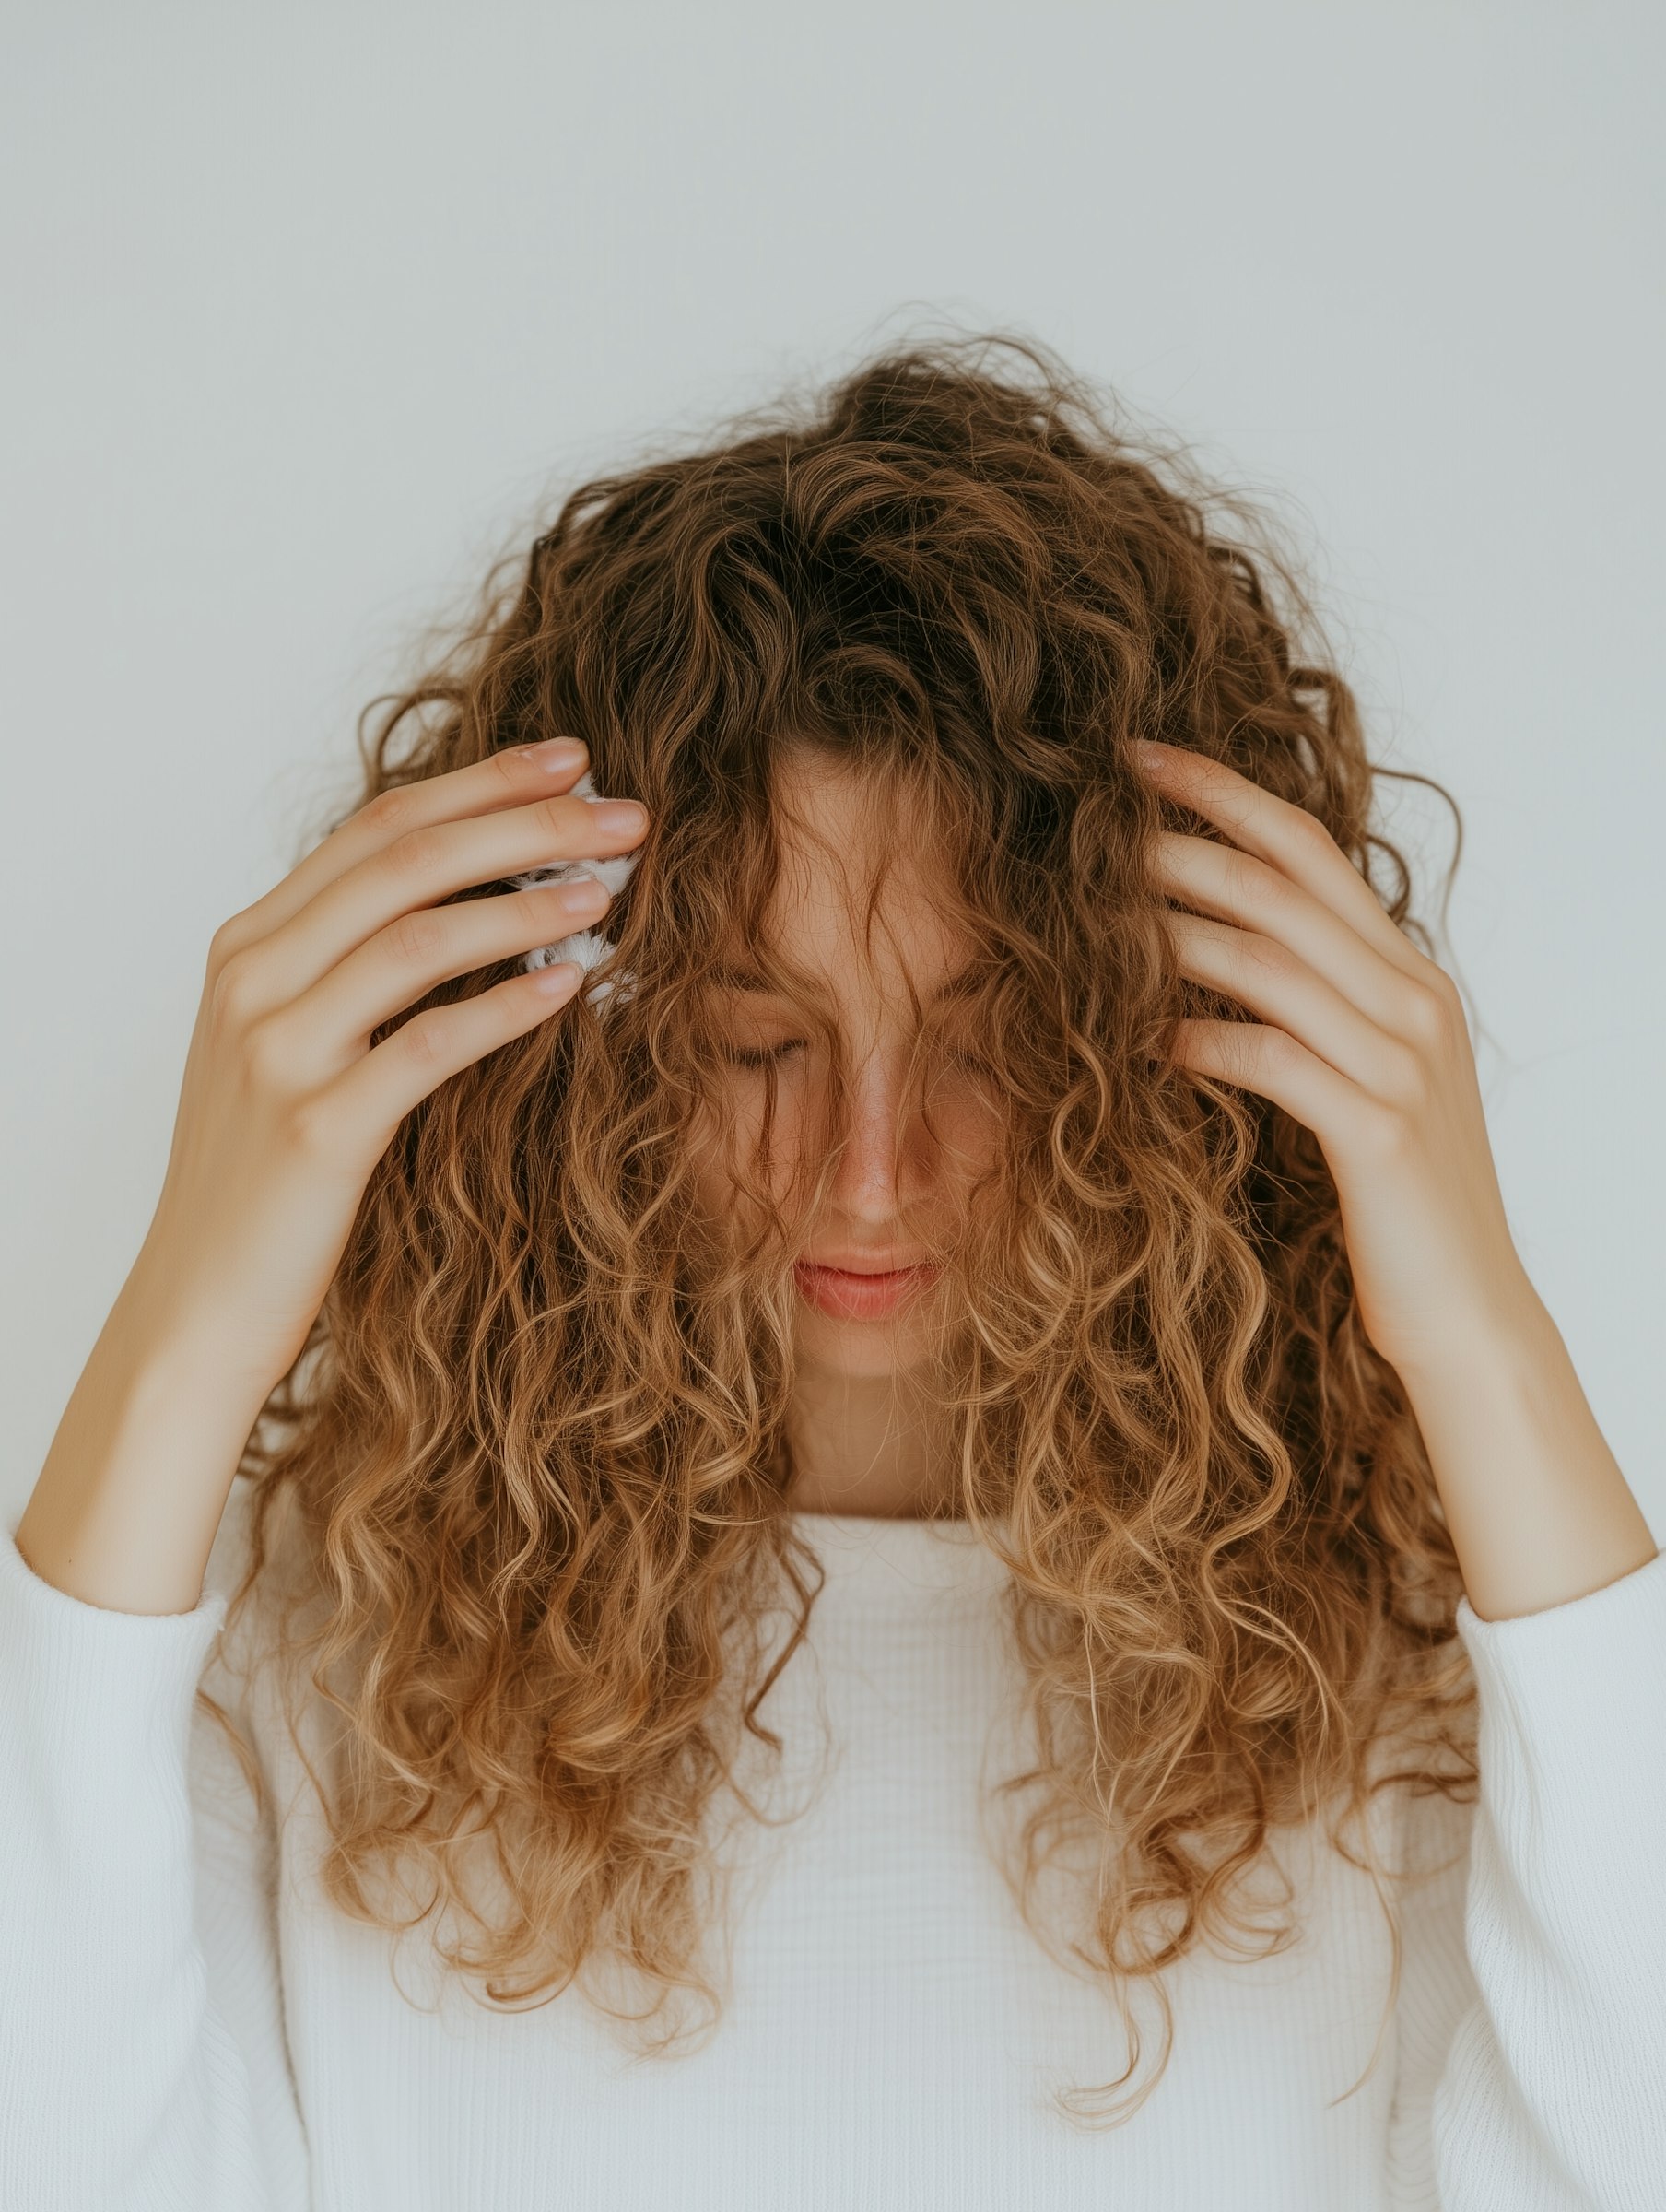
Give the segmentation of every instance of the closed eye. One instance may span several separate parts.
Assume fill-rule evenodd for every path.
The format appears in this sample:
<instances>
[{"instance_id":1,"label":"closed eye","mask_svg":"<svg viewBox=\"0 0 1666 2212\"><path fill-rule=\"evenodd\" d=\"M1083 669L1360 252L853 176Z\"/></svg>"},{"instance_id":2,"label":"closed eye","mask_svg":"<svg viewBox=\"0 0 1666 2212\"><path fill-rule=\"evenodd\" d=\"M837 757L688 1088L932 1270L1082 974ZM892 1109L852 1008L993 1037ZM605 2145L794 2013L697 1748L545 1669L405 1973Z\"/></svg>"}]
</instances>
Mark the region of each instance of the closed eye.
<instances>
[{"instance_id":1,"label":"closed eye","mask_svg":"<svg viewBox=\"0 0 1666 2212\"><path fill-rule=\"evenodd\" d=\"M793 1053L804 1050L804 1040L789 1040L771 1047L725 1046L723 1055L733 1064L746 1068L758 1069L771 1063L779 1064ZM984 1078L993 1078L995 1071L988 1061L968 1051L952 1050L944 1055L951 1063Z\"/></svg>"},{"instance_id":2,"label":"closed eye","mask_svg":"<svg viewBox=\"0 0 1666 2212\"><path fill-rule=\"evenodd\" d=\"M979 1054L968 1045L960 1045L944 1039L935 1047L941 1054L944 1063L986 1078L992 1078L996 1072L989 1061Z\"/></svg>"},{"instance_id":3,"label":"closed eye","mask_svg":"<svg viewBox=\"0 0 1666 2212\"><path fill-rule=\"evenodd\" d=\"M725 1056L733 1063L745 1068L760 1069L771 1063L780 1063L792 1053L804 1049L804 1040L791 1040L776 1046L766 1048L725 1047Z\"/></svg>"}]
</instances>

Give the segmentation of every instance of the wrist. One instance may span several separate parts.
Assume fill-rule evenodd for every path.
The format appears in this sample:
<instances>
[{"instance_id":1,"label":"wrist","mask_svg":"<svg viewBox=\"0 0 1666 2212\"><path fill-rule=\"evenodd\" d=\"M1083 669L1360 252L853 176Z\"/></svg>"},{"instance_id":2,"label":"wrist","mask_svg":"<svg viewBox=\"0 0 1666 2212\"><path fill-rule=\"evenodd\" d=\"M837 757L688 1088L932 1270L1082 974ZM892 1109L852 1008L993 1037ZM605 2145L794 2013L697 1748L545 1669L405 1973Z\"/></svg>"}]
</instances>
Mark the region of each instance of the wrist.
<instances>
[{"instance_id":1,"label":"wrist","mask_svg":"<svg viewBox=\"0 0 1666 2212\"><path fill-rule=\"evenodd\" d=\"M211 1339L168 1329L135 1299L118 1299L69 1399L16 1534L18 1551L36 1574L68 1594L114 1611L143 1614L186 1612L194 1606L236 1470L263 1400L251 1380L228 1371Z\"/></svg>"},{"instance_id":2,"label":"wrist","mask_svg":"<svg viewBox=\"0 0 1666 2212\"><path fill-rule=\"evenodd\" d=\"M1542 1373L1547 1364L1568 1359L1566 1344L1553 1316L1525 1275L1499 1294L1453 1315L1439 1332L1438 1347L1415 1358L1393 1362L1412 1399L1458 1387L1471 1390L1495 1377L1505 1383L1519 1376Z\"/></svg>"},{"instance_id":3,"label":"wrist","mask_svg":"<svg viewBox=\"0 0 1666 2212\"><path fill-rule=\"evenodd\" d=\"M136 1394L153 1397L169 1397L183 1386L201 1398L244 1418L245 1434L276 1381L252 1359L248 1334L229 1306L188 1294L142 1251L111 1308L99 1348Z\"/></svg>"}]
</instances>

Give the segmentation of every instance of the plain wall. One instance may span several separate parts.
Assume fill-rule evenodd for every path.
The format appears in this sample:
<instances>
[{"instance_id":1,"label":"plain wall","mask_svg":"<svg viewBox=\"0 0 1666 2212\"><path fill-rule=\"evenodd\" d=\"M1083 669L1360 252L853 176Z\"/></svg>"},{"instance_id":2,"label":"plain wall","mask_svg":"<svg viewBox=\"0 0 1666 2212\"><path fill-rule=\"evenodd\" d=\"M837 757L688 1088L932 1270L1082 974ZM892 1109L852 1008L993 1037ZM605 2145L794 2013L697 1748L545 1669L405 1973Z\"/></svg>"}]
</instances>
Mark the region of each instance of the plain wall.
<instances>
[{"instance_id":1,"label":"plain wall","mask_svg":"<svg viewBox=\"0 0 1666 2212\"><path fill-rule=\"evenodd\" d=\"M1661 805L1661 13L1642 5L1057 5L664 6L43 6L7 11L0 88L4 269L5 1253L3 1499L19 1503L156 1204L208 936L299 858L307 824L351 775L356 711L405 670L422 625L458 611L491 557L570 484L907 334L996 326L1038 336L1235 483L1264 494L1300 538L1382 760L1444 782L1465 816L1449 947L1484 1025L1478 1057L1517 1241L1658 1535L1666 1534L1666 1470L1658 1443L1662 1230L1659 844ZM1433 882L1452 839L1437 804L1397 814Z\"/></svg>"}]
</instances>

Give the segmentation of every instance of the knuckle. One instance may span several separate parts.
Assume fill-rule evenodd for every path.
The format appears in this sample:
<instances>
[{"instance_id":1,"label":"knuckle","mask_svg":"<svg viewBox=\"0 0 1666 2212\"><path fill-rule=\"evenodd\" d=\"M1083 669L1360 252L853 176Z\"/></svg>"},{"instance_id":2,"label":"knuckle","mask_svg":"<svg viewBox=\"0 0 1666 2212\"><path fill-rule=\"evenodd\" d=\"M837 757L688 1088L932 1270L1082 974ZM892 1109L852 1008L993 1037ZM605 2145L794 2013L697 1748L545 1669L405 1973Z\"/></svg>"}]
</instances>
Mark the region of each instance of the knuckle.
<instances>
[{"instance_id":1,"label":"knuckle","mask_svg":"<svg viewBox=\"0 0 1666 2212\"><path fill-rule=\"evenodd\" d=\"M439 914L433 909L419 909L401 915L389 926L387 936L391 950L403 965L416 967L425 966L439 949L444 936L444 928Z\"/></svg>"},{"instance_id":2,"label":"knuckle","mask_svg":"<svg viewBox=\"0 0 1666 2212\"><path fill-rule=\"evenodd\" d=\"M419 1069L429 1070L442 1064L444 1056L444 1041L447 1026L441 1015L431 1009L415 1015L403 1025L397 1034L399 1047L403 1054Z\"/></svg>"},{"instance_id":3,"label":"knuckle","mask_svg":"<svg viewBox=\"0 0 1666 2212\"><path fill-rule=\"evenodd\" d=\"M1281 913L1291 902L1296 887L1281 872L1248 853L1237 852L1229 866L1229 877L1233 897L1248 910Z\"/></svg>"},{"instance_id":4,"label":"knuckle","mask_svg":"<svg viewBox=\"0 0 1666 2212\"><path fill-rule=\"evenodd\" d=\"M573 824L572 809L575 804L581 806L585 803L581 799L576 802L565 794L557 794L536 803L535 812L540 829L546 829L554 836L565 842L569 840Z\"/></svg>"},{"instance_id":5,"label":"knuckle","mask_svg":"<svg viewBox=\"0 0 1666 2212\"><path fill-rule=\"evenodd\" d=\"M241 911L223 921L212 935L207 947L206 967L209 974L217 974L247 941L248 926L244 912Z\"/></svg>"},{"instance_id":6,"label":"knuckle","mask_svg":"<svg viewBox=\"0 0 1666 2212\"><path fill-rule=\"evenodd\" d=\"M296 1064L293 1042L287 1030L276 1017L269 1016L254 1020L248 1027L243 1039L244 1061L250 1078L261 1092L281 1097L289 1089Z\"/></svg>"},{"instance_id":7,"label":"knuckle","mask_svg":"<svg viewBox=\"0 0 1666 2212\"><path fill-rule=\"evenodd\" d=\"M252 1010L252 967L247 951L233 949L226 952L216 964L211 960L208 991L210 1021L217 1031L235 1031L241 1028Z\"/></svg>"},{"instance_id":8,"label":"knuckle","mask_svg":"<svg viewBox=\"0 0 1666 2212\"><path fill-rule=\"evenodd\" d=\"M1431 971L1427 984L1431 995L1440 1009L1444 1019L1449 1025L1455 1023L1461 1029L1466 1021L1461 995L1456 982L1444 970L1436 965Z\"/></svg>"},{"instance_id":9,"label":"knuckle","mask_svg":"<svg viewBox=\"0 0 1666 2212\"><path fill-rule=\"evenodd\" d=\"M1289 823L1290 833L1295 841L1317 853L1338 850L1332 833L1319 818L1304 807L1295 806Z\"/></svg>"},{"instance_id":10,"label":"knuckle","mask_svg":"<svg viewBox=\"0 0 1666 2212\"><path fill-rule=\"evenodd\" d=\"M1432 965L1428 980L1428 987L1443 1008L1449 1019L1463 1026L1467 1020L1461 994L1454 978L1437 965Z\"/></svg>"},{"instance_id":11,"label":"knuckle","mask_svg":"<svg viewBox=\"0 0 1666 2212\"><path fill-rule=\"evenodd\" d=\"M1282 1077L1298 1074L1308 1056L1300 1042L1282 1027L1273 1023L1245 1042L1246 1056L1252 1060L1257 1050L1274 1074Z\"/></svg>"},{"instance_id":12,"label":"knuckle","mask_svg":"<svg viewBox=\"0 0 1666 2212\"><path fill-rule=\"evenodd\" d=\"M487 757L498 779L509 792L518 796L523 794L525 786L524 761L518 759L512 747L499 746Z\"/></svg>"},{"instance_id":13,"label":"knuckle","mask_svg":"<svg viewBox=\"0 0 1666 2212\"><path fill-rule=\"evenodd\" d=\"M1451 1007L1444 993L1424 981L1409 984L1403 1002L1403 1022L1407 1033L1420 1047L1432 1050L1443 1044L1450 1033Z\"/></svg>"},{"instance_id":14,"label":"knuckle","mask_svg":"<svg viewBox=\"0 0 1666 2212\"><path fill-rule=\"evenodd\" d=\"M416 822L417 801L410 785L389 787L377 794L361 810L361 819L385 839L396 838L412 828Z\"/></svg>"},{"instance_id":15,"label":"knuckle","mask_svg":"<svg viewBox=\"0 0 1666 2212\"><path fill-rule=\"evenodd\" d=\"M399 879L420 881L436 866L442 848L439 831L431 826L420 826L405 830L386 847L384 858L389 870Z\"/></svg>"},{"instance_id":16,"label":"knuckle","mask_svg":"<svg viewBox=\"0 0 1666 2212\"><path fill-rule=\"evenodd\" d=\"M1249 932L1243 955L1250 966L1265 977L1276 982L1296 976L1302 965L1278 940Z\"/></svg>"}]
</instances>

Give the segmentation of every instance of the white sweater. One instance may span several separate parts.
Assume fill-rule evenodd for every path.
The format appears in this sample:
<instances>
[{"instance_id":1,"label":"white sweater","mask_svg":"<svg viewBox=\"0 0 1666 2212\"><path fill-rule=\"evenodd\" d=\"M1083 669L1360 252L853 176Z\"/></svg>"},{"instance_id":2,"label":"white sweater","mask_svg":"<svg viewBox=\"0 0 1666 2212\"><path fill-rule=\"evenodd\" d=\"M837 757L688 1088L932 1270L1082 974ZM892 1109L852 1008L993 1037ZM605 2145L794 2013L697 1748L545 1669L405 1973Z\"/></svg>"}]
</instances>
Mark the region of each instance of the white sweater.
<instances>
[{"instance_id":1,"label":"white sweater","mask_svg":"<svg viewBox=\"0 0 1666 2212\"><path fill-rule=\"evenodd\" d=\"M234 1496L198 1606L182 1616L128 1616L77 1602L29 1571L7 1520L0 1550L0 2195L6 2212L1354 2212L1437 2205L1446 2212L1666 2207L1666 1552L1609 1586L1540 1614L1495 1623L1457 1612L1481 1690L1481 1805L1418 1799L1408 1812L1451 1869L1406 1899L1403 1979L1379 2064L1360 2089L1388 1986L1388 1932L1367 1878L1323 1851L1304 1864L1299 1945L1257 1964L1195 1951L1170 1976L1177 2039L1167 2074L1133 2120L1109 2131L1074 2126L1048 2106L1050 2088L1109 2081L1127 2053L1102 1983L1058 1965L1026 1930L979 1830L980 1763L1018 1678L998 1613L999 1561L958 1530L846 1516L808 1516L828 1584L760 1717L819 1757L825 1714L836 1759L802 1815L757 1844L749 1895L736 1888L733 1985L717 2035L695 2056L632 2060L579 1994L498 2018L423 1973L407 1942L394 1985L386 1938L323 1907L311 1880L320 1832L287 1739L265 1721L259 1751L283 1812L278 1833L256 1831L232 1754L192 1709L197 1681L214 1669L242 1515Z\"/></svg>"}]
</instances>

